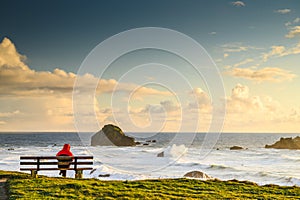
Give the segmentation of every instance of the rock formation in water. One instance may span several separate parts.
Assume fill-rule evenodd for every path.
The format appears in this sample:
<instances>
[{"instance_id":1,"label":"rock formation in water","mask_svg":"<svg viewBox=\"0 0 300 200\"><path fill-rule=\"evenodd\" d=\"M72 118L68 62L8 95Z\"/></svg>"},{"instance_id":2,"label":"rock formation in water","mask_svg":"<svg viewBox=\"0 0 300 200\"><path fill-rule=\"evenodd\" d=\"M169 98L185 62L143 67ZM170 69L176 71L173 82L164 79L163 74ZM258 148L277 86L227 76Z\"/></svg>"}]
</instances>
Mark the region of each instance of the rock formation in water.
<instances>
[{"instance_id":1,"label":"rock formation in water","mask_svg":"<svg viewBox=\"0 0 300 200\"><path fill-rule=\"evenodd\" d=\"M300 137L298 136L293 139L292 137L288 138L280 138L280 140L271 145L265 145L265 148L269 148L282 149L291 149L295 150L300 149Z\"/></svg>"},{"instance_id":2,"label":"rock formation in water","mask_svg":"<svg viewBox=\"0 0 300 200\"><path fill-rule=\"evenodd\" d=\"M98 146L96 145L103 146L135 146L136 144L133 138L125 135L121 129L117 126L111 124L107 124L109 125L106 125L98 132L93 135L91 139L91 145L94 146Z\"/></svg>"},{"instance_id":3,"label":"rock formation in water","mask_svg":"<svg viewBox=\"0 0 300 200\"><path fill-rule=\"evenodd\" d=\"M230 150L243 150L243 147L237 146L234 146L230 147Z\"/></svg>"}]
</instances>

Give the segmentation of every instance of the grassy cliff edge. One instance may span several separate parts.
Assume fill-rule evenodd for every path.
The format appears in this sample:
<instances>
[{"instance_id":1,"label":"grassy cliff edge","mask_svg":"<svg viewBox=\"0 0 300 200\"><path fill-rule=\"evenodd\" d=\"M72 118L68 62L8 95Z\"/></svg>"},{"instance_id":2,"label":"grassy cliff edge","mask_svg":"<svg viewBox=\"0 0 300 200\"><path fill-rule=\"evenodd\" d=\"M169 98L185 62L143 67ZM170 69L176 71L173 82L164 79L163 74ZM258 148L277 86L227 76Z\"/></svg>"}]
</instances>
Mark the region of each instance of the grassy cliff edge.
<instances>
[{"instance_id":1,"label":"grassy cliff edge","mask_svg":"<svg viewBox=\"0 0 300 200\"><path fill-rule=\"evenodd\" d=\"M258 186L256 183L235 181L220 181L216 180L204 181L199 180L182 178L178 179L162 179L150 180L128 181L103 181L95 179L82 179L60 178L56 178L41 176L35 179L31 178L28 174L24 173L4 171L0 171L0 178L4 177L8 178L8 189L9 199L114 199L118 198L125 199L209 199L300 199L300 187L285 187L274 185Z\"/></svg>"}]
</instances>

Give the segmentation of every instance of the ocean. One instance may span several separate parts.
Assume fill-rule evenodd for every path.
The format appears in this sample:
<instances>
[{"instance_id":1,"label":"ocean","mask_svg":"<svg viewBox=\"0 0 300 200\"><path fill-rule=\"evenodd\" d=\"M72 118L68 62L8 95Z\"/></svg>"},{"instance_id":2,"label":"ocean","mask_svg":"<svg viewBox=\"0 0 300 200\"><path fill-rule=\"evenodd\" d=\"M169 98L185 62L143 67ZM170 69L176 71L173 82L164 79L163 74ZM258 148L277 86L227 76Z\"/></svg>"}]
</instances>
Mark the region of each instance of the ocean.
<instances>
[{"instance_id":1,"label":"ocean","mask_svg":"<svg viewBox=\"0 0 300 200\"><path fill-rule=\"evenodd\" d=\"M170 142L177 135L174 133L143 133L143 135L127 133L130 135L134 135L141 145L132 147L99 146L93 147L89 146L91 133L49 133L0 133L0 170L20 171L19 158L23 155L54 155L62 148L63 144L67 143L71 144L71 149L74 155L94 155L94 169L92 173L85 171L84 178L96 178L106 180L130 180L164 178L181 178L185 173L196 170L202 171L212 177L222 180L228 180L232 179L252 181L260 185L270 184L274 184L287 186L300 185L300 150L289 150L269 149L263 148L267 144L272 144L282 137L295 137L300 134L240 133L222 133L215 144L212 149L203 150L204 133L197 133L191 144ZM58 171L40 171L39 174L51 176L58 176ZM230 150L229 148L234 145L243 147L243 150ZM164 152L164 157L156 157L159 152ZM72 171L68 171L67 176L74 176ZM102 174L109 174L109 177L98 177Z\"/></svg>"}]
</instances>

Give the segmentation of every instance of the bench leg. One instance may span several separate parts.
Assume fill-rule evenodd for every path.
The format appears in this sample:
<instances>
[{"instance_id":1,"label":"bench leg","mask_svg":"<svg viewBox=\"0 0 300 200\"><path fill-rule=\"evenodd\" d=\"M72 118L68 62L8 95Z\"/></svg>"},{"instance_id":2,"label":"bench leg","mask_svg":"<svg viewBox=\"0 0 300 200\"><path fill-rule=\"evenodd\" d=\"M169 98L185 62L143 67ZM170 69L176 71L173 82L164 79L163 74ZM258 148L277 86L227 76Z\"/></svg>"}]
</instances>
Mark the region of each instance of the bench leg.
<instances>
[{"instance_id":1,"label":"bench leg","mask_svg":"<svg viewBox=\"0 0 300 200\"><path fill-rule=\"evenodd\" d=\"M62 177L66 178L66 175L67 171L65 170L60 170L60 173L58 174L62 175Z\"/></svg>"},{"instance_id":2,"label":"bench leg","mask_svg":"<svg viewBox=\"0 0 300 200\"><path fill-rule=\"evenodd\" d=\"M31 177L33 178L37 178L37 170L31 170Z\"/></svg>"},{"instance_id":3,"label":"bench leg","mask_svg":"<svg viewBox=\"0 0 300 200\"><path fill-rule=\"evenodd\" d=\"M75 178L78 179L82 178L83 176L83 170L76 170L75 173Z\"/></svg>"}]
</instances>

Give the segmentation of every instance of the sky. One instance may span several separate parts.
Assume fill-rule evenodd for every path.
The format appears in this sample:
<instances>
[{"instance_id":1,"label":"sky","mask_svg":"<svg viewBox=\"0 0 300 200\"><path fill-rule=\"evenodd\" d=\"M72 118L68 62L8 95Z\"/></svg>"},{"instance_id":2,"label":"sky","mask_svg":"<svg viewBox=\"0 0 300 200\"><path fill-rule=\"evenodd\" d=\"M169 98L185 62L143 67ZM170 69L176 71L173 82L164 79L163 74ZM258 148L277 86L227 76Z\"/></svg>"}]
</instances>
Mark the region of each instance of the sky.
<instances>
[{"instance_id":1,"label":"sky","mask_svg":"<svg viewBox=\"0 0 300 200\"><path fill-rule=\"evenodd\" d=\"M218 98L226 103L226 115L219 131L226 132L260 132L283 133L300 132L300 67L300 3L296 0L245 0L241 1L219 0L180 1L176 0L154 1L73 1L39 1L35 0L21 1L1 1L2 10L0 14L0 82L0 131L78 131L78 128L87 131L96 131L109 122L118 125L126 131L143 132L210 131L214 110L219 112L212 99L214 88L206 82L211 77L202 77L195 73L190 63L170 52L152 49L145 49L131 52L118 58L109 66L101 77L96 73L77 74L90 52L102 42L115 35L134 28L151 27L158 27L170 29L183 33L202 45L220 73L225 93L220 93ZM99 83L94 95L83 94L79 100L90 98L93 103L83 107L82 118L76 119L74 107L74 83L80 79L84 87L88 87L92 84ZM187 52L191 55L201 52ZM117 47L108 50L114 52ZM105 58L105 53L98 58Z\"/></svg>"}]
</instances>

